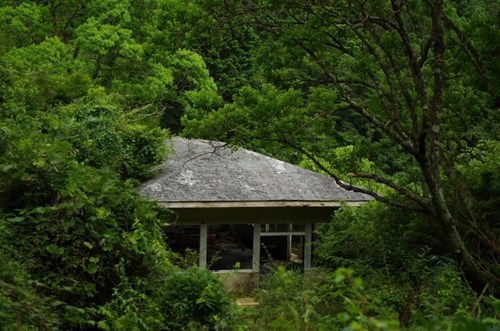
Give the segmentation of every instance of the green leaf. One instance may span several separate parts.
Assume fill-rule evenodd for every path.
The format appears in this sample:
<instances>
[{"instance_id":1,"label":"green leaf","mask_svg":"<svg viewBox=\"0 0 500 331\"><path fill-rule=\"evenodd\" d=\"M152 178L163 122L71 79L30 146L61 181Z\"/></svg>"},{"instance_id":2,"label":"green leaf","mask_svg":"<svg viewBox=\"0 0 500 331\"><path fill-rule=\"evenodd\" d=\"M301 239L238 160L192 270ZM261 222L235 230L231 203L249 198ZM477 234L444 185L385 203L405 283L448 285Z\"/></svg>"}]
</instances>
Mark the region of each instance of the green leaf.
<instances>
[{"instance_id":1,"label":"green leaf","mask_svg":"<svg viewBox=\"0 0 500 331\"><path fill-rule=\"evenodd\" d=\"M98 263L100 259L100 257L90 257L89 260L91 263Z\"/></svg>"},{"instance_id":2,"label":"green leaf","mask_svg":"<svg viewBox=\"0 0 500 331\"><path fill-rule=\"evenodd\" d=\"M63 255L64 253L64 248L53 244L51 244L45 247L45 248L50 254L57 255Z\"/></svg>"},{"instance_id":3,"label":"green leaf","mask_svg":"<svg viewBox=\"0 0 500 331\"><path fill-rule=\"evenodd\" d=\"M34 161L33 160L33 165L38 168L42 168L45 167L46 163L47 162L43 159L39 159Z\"/></svg>"},{"instance_id":4,"label":"green leaf","mask_svg":"<svg viewBox=\"0 0 500 331\"><path fill-rule=\"evenodd\" d=\"M10 218L8 218L8 221L15 223L17 223L22 222L25 218L26 217L17 216L16 217Z\"/></svg>"},{"instance_id":5,"label":"green leaf","mask_svg":"<svg viewBox=\"0 0 500 331\"><path fill-rule=\"evenodd\" d=\"M56 300L50 304L54 307L57 307L61 305L64 305L65 303L61 301L57 300Z\"/></svg>"},{"instance_id":6,"label":"green leaf","mask_svg":"<svg viewBox=\"0 0 500 331\"><path fill-rule=\"evenodd\" d=\"M98 270L98 265L94 263L89 263L91 264L88 264L86 268L86 272L90 274L95 274Z\"/></svg>"},{"instance_id":7,"label":"green leaf","mask_svg":"<svg viewBox=\"0 0 500 331\"><path fill-rule=\"evenodd\" d=\"M85 290L87 293L91 293L95 292L96 288L96 285L94 283L87 282L84 286Z\"/></svg>"},{"instance_id":8,"label":"green leaf","mask_svg":"<svg viewBox=\"0 0 500 331\"><path fill-rule=\"evenodd\" d=\"M94 246L92 244L86 241L83 243L87 248L92 249Z\"/></svg>"},{"instance_id":9,"label":"green leaf","mask_svg":"<svg viewBox=\"0 0 500 331\"><path fill-rule=\"evenodd\" d=\"M10 170L11 169L15 168L16 167L12 164L8 164L6 165L2 165L1 168L3 172L6 172Z\"/></svg>"}]
</instances>

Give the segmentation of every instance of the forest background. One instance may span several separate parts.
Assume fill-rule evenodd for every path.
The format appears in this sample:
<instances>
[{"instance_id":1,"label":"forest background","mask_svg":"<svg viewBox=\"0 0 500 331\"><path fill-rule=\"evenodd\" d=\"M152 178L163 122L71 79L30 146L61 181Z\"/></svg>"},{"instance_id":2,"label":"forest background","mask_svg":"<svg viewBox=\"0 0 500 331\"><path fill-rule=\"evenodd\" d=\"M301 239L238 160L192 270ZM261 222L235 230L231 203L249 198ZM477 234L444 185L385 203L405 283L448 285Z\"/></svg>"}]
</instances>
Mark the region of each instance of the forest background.
<instances>
[{"instance_id":1,"label":"forest background","mask_svg":"<svg viewBox=\"0 0 500 331\"><path fill-rule=\"evenodd\" d=\"M444 329L483 330L498 328L499 258L500 164L498 134L500 95L500 4L497 0L369 1L93 0L3 1L0 7L0 291L0 323L5 330L41 329L168 330L191 328L256 330L397 329ZM343 187L372 195L375 201L357 209L343 208L319 231L318 256L327 272L313 283L296 272L280 269L268 276L257 294L262 306L251 311L236 308L211 274L195 268L179 268L188 260L169 251L165 232L170 212L140 197L133 188L152 175L168 155L164 142L172 134L230 142L332 176Z\"/></svg>"}]
</instances>

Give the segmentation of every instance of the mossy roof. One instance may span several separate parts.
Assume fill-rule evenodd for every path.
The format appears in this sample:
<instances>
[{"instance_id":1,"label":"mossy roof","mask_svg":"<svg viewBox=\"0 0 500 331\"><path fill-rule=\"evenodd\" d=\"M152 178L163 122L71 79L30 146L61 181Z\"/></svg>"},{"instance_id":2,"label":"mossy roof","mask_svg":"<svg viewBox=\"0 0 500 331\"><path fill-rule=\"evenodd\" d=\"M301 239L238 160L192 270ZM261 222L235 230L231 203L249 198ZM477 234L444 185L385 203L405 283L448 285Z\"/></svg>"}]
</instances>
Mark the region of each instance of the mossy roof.
<instances>
[{"instance_id":1,"label":"mossy roof","mask_svg":"<svg viewBox=\"0 0 500 331\"><path fill-rule=\"evenodd\" d=\"M227 206L236 207L309 206L328 207L339 206L344 203L354 205L363 203L371 199L369 196L344 189L337 184L333 178L242 148L234 149L221 142L202 140L192 140L175 137L167 142L172 149L172 153L156 176L141 185L141 193L171 207L222 207Z\"/></svg>"}]
</instances>

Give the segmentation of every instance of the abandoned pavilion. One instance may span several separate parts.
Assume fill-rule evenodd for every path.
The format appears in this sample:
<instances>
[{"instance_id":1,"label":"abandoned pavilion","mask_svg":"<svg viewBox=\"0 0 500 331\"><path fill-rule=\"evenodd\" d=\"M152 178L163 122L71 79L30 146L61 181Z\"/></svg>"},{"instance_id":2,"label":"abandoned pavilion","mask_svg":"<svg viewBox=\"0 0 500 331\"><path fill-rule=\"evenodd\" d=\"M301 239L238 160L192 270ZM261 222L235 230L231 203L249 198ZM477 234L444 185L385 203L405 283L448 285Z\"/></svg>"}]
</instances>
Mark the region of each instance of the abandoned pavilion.
<instances>
[{"instance_id":1,"label":"abandoned pavilion","mask_svg":"<svg viewBox=\"0 0 500 331\"><path fill-rule=\"evenodd\" d=\"M258 277L262 264L294 261L305 271L312 269L313 232L316 224L330 221L334 211L343 205L357 206L371 200L368 196L341 188L333 178L241 148L234 150L224 143L204 140L190 140L174 136L169 142L172 153L157 175L141 186L141 193L157 201L175 212L175 216L168 230L169 243L173 249L182 251L188 248L198 253L200 267L209 268L219 274L240 274L235 279L248 285L233 285L237 287L258 285Z\"/></svg>"}]
</instances>

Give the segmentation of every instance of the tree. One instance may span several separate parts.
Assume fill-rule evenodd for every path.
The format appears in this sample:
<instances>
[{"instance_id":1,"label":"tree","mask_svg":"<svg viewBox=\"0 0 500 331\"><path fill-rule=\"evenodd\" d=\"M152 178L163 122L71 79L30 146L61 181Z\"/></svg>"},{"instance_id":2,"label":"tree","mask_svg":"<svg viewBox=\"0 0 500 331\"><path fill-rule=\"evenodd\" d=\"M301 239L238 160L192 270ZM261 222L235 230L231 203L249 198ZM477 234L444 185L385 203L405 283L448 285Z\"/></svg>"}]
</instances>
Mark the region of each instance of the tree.
<instances>
[{"instance_id":1,"label":"tree","mask_svg":"<svg viewBox=\"0 0 500 331\"><path fill-rule=\"evenodd\" d=\"M446 231L463 266L481 283L496 289L500 278L497 267L500 252L498 248L499 233L493 219L479 215L475 201L463 177L468 168L464 157L488 152L496 143L498 92L496 80L497 70L476 45L480 45L494 33L499 21L494 15L499 9L499 3L465 3L466 10L460 11L456 2L399 0L381 2L340 0L311 2L293 1L226 2L226 9L235 17L241 17L241 22L254 28L273 50L267 56L274 70L267 70L263 76L280 87L302 91L304 96L311 96L311 90L320 87L328 91L329 107L323 107L293 128L283 128L280 118L291 112L284 104L279 112L243 113L238 106L228 106L199 120L205 115L193 114L185 119L189 132L220 124L229 129L224 135L229 138L233 135L257 137L260 128L277 127L272 139L285 144L315 160L318 166L331 175L344 188L366 193L385 203L424 214L437 220ZM311 137L310 129L336 116L353 124L336 124L345 131L341 138L354 143L359 153L367 156L378 165L379 172L365 173L353 169L347 182L341 180L348 178L327 169L311 143L302 146L305 137ZM386 186L392 194L383 194L353 185L355 178L367 179ZM240 121L227 120L231 114ZM285 61L278 56L287 55Z\"/></svg>"},{"instance_id":2,"label":"tree","mask_svg":"<svg viewBox=\"0 0 500 331\"><path fill-rule=\"evenodd\" d=\"M145 304L156 306L150 294L172 267L162 229L169 212L139 196L134 187L135 182L150 175L166 156L165 140L169 136L165 130L148 125L140 118L133 119L128 111L131 106L112 83L127 76L123 63L140 62L141 58L129 54L138 47L128 31L113 20L123 14L123 21L128 22L123 6L113 5L108 12L101 12L96 2L84 4L78 1L2 3L0 66L0 241L0 259L6 267L0 273L1 325L7 329L94 329L103 318L101 309L114 300L124 288L137 294ZM150 318L138 308L130 308L140 321ZM99 68L97 60L89 55L92 51L106 59L104 66ZM104 74L94 76L96 71Z\"/></svg>"}]
</instances>

